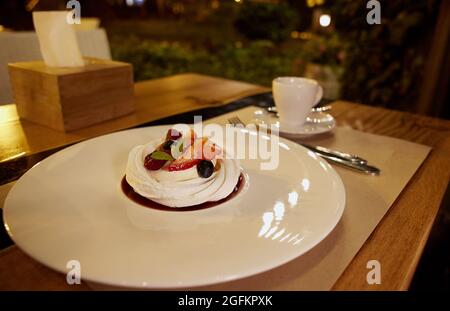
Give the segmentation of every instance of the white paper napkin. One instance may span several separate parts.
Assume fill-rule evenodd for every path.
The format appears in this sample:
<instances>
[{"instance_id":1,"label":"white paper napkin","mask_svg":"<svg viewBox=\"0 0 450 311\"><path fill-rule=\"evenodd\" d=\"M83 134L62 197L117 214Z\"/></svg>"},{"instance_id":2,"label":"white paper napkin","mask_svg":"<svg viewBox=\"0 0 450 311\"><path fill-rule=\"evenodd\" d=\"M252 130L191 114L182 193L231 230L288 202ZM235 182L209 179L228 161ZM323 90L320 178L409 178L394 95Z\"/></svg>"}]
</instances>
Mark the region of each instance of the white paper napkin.
<instances>
[{"instance_id":1,"label":"white paper napkin","mask_svg":"<svg viewBox=\"0 0 450 311\"><path fill-rule=\"evenodd\" d=\"M45 64L50 67L80 67L85 65L80 51L73 26L67 22L67 18L68 11L40 11L36 12L33 12L33 22L39 41L41 51Z\"/></svg>"}]
</instances>

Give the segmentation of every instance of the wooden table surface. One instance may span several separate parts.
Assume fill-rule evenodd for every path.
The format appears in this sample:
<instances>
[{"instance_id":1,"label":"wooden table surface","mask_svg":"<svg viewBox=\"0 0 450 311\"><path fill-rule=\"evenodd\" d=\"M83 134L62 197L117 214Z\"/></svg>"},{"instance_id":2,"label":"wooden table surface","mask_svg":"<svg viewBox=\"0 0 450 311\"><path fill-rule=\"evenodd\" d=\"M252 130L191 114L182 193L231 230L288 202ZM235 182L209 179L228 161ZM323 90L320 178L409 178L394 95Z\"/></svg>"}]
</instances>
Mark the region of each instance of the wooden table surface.
<instances>
[{"instance_id":1,"label":"wooden table surface","mask_svg":"<svg viewBox=\"0 0 450 311\"><path fill-rule=\"evenodd\" d=\"M406 290L409 286L439 208L450 178L450 121L448 121L341 101L336 101L333 105L333 113L339 125L345 125L361 131L394 137L431 146L433 150L386 215L334 286L334 290ZM137 112L131 115L87 128L65 134L25 121L19 121L14 105L0 106L0 161L10 159L21 154L31 154L106 133L130 127L176 114L202 108L222 105L238 98L263 92L269 89L257 85L194 74L183 74L165 78L137 83L135 89ZM16 247L12 246L0 252L0 289L56 290L61 289L77 290L90 289L84 284L77 286L67 286L64 276L45 267L31 259ZM383 280L381 285L368 285L366 281L367 270L366 263L375 258L383 263ZM0 186L0 205L8 190L11 185Z\"/></svg>"}]
</instances>

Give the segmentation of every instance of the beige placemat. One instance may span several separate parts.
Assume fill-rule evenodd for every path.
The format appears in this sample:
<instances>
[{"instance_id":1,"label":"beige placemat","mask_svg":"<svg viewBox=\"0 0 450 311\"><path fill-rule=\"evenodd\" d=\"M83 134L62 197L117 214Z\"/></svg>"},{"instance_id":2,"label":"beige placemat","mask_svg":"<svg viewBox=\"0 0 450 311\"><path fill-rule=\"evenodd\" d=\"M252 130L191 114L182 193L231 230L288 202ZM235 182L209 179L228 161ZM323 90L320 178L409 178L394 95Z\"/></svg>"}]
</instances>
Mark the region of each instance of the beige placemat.
<instances>
[{"instance_id":1,"label":"beige placemat","mask_svg":"<svg viewBox=\"0 0 450 311\"><path fill-rule=\"evenodd\" d=\"M375 177L362 174L343 168L333 166L341 177L346 189L347 203L342 219L333 232L321 243L306 254L282 266L257 275L236 281L195 289L209 290L330 290L340 276L394 202L408 182L425 159L430 151L430 147L393 138L365 133L348 128L338 127L331 134L308 139L308 143L327 147L359 155L382 170L382 175ZM207 121L223 124L232 116L238 116L246 124L250 123L257 108L248 107Z\"/></svg>"},{"instance_id":2,"label":"beige placemat","mask_svg":"<svg viewBox=\"0 0 450 311\"><path fill-rule=\"evenodd\" d=\"M307 143L319 145L359 155L367 159L382 170L381 176L375 177L365 175L335 166L345 185L347 197L346 207L341 221L330 235L316 247L306 254L282 266L257 275L236 281L198 288L198 290L328 290L332 287L393 203L407 183L427 156L431 148L426 146L388 137L364 133L350 129L339 127L334 130L332 134L309 139ZM230 116L239 116L243 122L248 123L253 119L253 112L259 108L249 107L208 120L210 122L225 124ZM12 184L0 186L0 206L3 206L3 201ZM114 289L103 285L88 283L92 289Z\"/></svg>"}]
</instances>

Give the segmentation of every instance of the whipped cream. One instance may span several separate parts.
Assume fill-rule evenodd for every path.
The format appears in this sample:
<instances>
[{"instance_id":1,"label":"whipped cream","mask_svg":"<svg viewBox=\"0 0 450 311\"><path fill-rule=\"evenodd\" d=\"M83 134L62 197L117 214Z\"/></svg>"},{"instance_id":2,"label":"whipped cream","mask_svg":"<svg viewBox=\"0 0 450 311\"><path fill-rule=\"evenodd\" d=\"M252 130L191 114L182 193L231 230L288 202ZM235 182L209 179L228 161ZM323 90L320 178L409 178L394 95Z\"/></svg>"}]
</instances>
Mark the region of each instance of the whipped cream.
<instances>
[{"instance_id":1,"label":"whipped cream","mask_svg":"<svg viewBox=\"0 0 450 311\"><path fill-rule=\"evenodd\" d=\"M145 157L157 148L163 141L158 139L152 141L145 145L140 145L133 148L129 154L126 170L126 179L129 185L140 195L160 204L170 207L176 208L196 205L212 201L218 201L225 198L232 193L238 182L241 172L239 161L226 156L222 159L212 160L214 166L218 161L219 167L209 178L202 178L198 176L197 170L196 166L182 171L173 171L161 170L153 171L147 170L144 166L144 161Z\"/></svg>"}]
</instances>

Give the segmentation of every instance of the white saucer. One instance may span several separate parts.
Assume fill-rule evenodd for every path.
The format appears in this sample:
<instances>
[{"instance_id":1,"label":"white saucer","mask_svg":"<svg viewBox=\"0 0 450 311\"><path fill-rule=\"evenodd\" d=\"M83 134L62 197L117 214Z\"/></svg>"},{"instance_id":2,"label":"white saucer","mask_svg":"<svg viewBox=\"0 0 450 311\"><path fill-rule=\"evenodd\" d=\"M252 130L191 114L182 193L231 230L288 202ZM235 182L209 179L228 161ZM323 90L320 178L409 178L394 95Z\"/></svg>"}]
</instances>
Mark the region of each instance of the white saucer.
<instances>
[{"instance_id":1,"label":"white saucer","mask_svg":"<svg viewBox=\"0 0 450 311\"><path fill-rule=\"evenodd\" d=\"M327 113L321 112L313 112L307 117L307 121L301 126L293 126L283 123L278 117L273 114L259 110L255 112L255 123L259 124L274 125L278 127L280 133L294 135L309 136L321 134L332 131L336 126L336 122L333 116Z\"/></svg>"}]
</instances>

